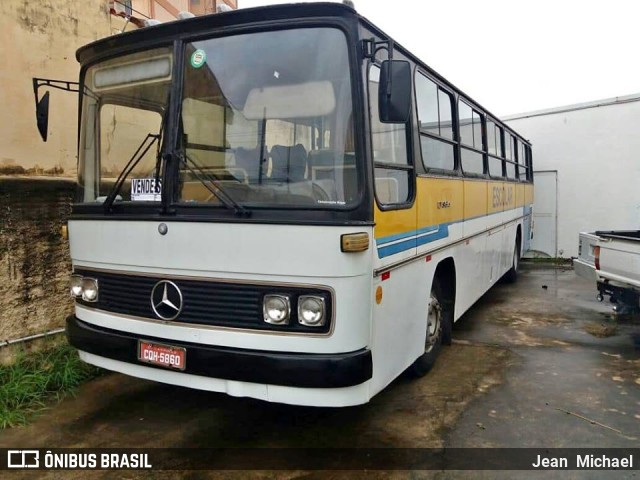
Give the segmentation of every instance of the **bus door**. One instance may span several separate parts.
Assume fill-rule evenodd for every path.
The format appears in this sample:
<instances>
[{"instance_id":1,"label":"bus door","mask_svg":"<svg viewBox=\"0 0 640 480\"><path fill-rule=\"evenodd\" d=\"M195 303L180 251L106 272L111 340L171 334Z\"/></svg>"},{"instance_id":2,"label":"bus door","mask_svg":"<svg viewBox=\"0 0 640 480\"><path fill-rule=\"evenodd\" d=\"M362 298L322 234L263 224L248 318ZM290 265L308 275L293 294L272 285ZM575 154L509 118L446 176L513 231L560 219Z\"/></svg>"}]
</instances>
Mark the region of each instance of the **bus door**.
<instances>
[{"instance_id":1,"label":"bus door","mask_svg":"<svg viewBox=\"0 0 640 480\"><path fill-rule=\"evenodd\" d=\"M369 72L370 125L375 194L374 217L375 222L373 263L374 273L373 289L374 297L373 320L374 367L376 372L374 388L384 385L402 369L406 368L407 348L407 338L424 337L424 315L412 311L417 305L414 286L418 277L416 270L417 261L392 270L390 268L417 255L417 209L415 199L415 177L409 139L409 124L382 123L379 118L378 95L380 68L376 65L370 65Z\"/></svg>"}]
</instances>

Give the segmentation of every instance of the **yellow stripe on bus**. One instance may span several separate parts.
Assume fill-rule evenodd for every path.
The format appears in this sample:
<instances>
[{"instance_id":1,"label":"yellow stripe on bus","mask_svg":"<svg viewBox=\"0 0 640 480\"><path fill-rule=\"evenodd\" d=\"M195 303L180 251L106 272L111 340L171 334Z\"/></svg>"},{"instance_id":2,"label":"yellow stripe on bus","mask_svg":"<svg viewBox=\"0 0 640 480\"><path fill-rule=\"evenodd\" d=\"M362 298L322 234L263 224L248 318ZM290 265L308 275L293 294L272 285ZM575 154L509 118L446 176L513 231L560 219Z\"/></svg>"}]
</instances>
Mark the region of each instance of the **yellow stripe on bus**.
<instances>
[{"instance_id":1,"label":"yellow stripe on bus","mask_svg":"<svg viewBox=\"0 0 640 480\"><path fill-rule=\"evenodd\" d=\"M416 199L411 208L386 211L381 211L376 204L374 218L376 223L375 232L376 239L380 239L411 232L428 227L459 222L533 204L533 184L454 178L418 177L416 185Z\"/></svg>"}]
</instances>

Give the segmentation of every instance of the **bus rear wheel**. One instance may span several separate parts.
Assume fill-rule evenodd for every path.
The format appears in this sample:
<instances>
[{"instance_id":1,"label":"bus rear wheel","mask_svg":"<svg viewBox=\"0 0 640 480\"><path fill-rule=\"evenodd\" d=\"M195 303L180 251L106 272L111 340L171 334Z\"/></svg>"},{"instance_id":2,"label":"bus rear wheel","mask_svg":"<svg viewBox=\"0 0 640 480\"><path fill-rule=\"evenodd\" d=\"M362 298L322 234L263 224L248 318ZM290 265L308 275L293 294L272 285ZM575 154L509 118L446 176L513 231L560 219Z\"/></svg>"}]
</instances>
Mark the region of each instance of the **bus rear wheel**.
<instances>
[{"instance_id":1,"label":"bus rear wheel","mask_svg":"<svg viewBox=\"0 0 640 480\"><path fill-rule=\"evenodd\" d=\"M427 321L425 345L424 353L411 365L410 370L413 375L417 377L421 377L428 373L432 368L440 351L443 341L443 333L448 327L450 320L450 312L444 297L440 283L436 277L433 282L427 314Z\"/></svg>"},{"instance_id":2,"label":"bus rear wheel","mask_svg":"<svg viewBox=\"0 0 640 480\"><path fill-rule=\"evenodd\" d=\"M505 275L504 278L507 283L514 283L517 281L519 266L520 254L520 250L519 239L517 238L515 243L513 255L512 260L512 265Z\"/></svg>"}]
</instances>

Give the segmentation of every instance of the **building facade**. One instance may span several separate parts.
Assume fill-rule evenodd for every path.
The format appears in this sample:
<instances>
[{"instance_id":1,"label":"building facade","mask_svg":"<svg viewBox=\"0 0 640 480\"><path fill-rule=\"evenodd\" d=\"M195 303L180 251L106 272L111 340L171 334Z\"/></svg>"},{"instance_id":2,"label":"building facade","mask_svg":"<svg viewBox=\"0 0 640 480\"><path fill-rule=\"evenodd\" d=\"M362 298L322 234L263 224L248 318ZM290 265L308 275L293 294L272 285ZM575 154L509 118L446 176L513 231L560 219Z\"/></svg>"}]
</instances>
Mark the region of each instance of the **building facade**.
<instances>
[{"instance_id":1,"label":"building facade","mask_svg":"<svg viewBox=\"0 0 640 480\"><path fill-rule=\"evenodd\" d=\"M568 258L578 256L578 234L583 231L623 229L640 229L640 136L637 129L640 124L640 94L615 98L511 116L504 120L532 142L535 174L534 233L532 247L537 255Z\"/></svg>"}]
</instances>

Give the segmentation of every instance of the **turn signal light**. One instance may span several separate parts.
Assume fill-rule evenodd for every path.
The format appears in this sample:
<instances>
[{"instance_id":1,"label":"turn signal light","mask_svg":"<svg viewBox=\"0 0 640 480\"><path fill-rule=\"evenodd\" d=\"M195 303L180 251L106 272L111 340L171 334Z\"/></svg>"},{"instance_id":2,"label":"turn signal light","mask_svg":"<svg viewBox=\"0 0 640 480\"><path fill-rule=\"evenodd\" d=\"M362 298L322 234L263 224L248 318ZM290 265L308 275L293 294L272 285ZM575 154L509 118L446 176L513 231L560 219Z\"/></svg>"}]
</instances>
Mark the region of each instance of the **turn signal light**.
<instances>
[{"instance_id":1,"label":"turn signal light","mask_svg":"<svg viewBox=\"0 0 640 480\"><path fill-rule=\"evenodd\" d=\"M341 236L341 252L360 252L368 250L369 246L369 237L368 233L355 233L351 234L345 234Z\"/></svg>"},{"instance_id":2,"label":"turn signal light","mask_svg":"<svg viewBox=\"0 0 640 480\"><path fill-rule=\"evenodd\" d=\"M594 249L595 264L595 268L596 270L600 270L600 246L595 246Z\"/></svg>"}]
</instances>

